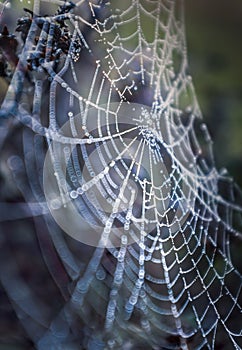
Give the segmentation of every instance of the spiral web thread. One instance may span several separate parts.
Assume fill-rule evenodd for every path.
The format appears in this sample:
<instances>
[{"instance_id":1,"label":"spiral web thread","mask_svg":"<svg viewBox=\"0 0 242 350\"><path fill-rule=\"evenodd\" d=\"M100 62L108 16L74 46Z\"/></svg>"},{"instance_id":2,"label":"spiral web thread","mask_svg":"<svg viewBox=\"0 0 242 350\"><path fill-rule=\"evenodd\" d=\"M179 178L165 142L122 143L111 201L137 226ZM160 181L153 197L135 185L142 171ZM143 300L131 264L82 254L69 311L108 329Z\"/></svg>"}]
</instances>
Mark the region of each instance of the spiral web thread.
<instances>
[{"instance_id":1,"label":"spiral web thread","mask_svg":"<svg viewBox=\"0 0 242 350\"><path fill-rule=\"evenodd\" d=\"M8 157L8 164L26 203L16 203L14 213L4 214L2 221L33 217L36 228L45 225L44 234L37 233L42 254L52 276L63 296L62 307L54 310L49 300L40 300L25 280L12 271L18 271L16 263L12 261L2 269L1 282L24 328L38 349L118 349L197 349L219 349L222 343L228 349L241 349L241 296L242 276L232 263L231 241L241 242L241 193L225 171L218 172L214 164L211 139L201 116L191 78L188 73L182 2L153 0L113 2L81 0L75 3L75 8L66 14L69 31L72 36L68 55L63 55L56 69L48 56L52 43L51 24L55 22L58 15L43 17L46 24L40 28L34 18L1 109L4 116L12 115L23 124L22 151ZM109 246L89 247L70 239L52 219L43 190L43 168L47 144L50 152L50 173L55 176L55 184L59 197L53 197L51 203L54 210L71 201L88 223L79 229L87 235L100 226L102 243L116 227L122 235L110 239ZM31 78L24 76L30 52L36 50L35 37L46 43L46 54L38 69L28 73ZM45 14L45 1L35 2L33 7L36 14ZM77 37L81 46L80 57L73 57L73 45ZM98 153L93 164L89 159L94 149ZM69 126L67 137L61 128L66 122ZM51 238L51 248L46 248L45 239ZM66 173L59 158L60 154L66 163ZM53 2L53 14L57 7L62 2ZM141 104L138 114L134 108ZM85 182L83 173L86 165ZM28 94L32 87L34 94ZM130 235L134 241L129 244Z\"/></svg>"}]
</instances>

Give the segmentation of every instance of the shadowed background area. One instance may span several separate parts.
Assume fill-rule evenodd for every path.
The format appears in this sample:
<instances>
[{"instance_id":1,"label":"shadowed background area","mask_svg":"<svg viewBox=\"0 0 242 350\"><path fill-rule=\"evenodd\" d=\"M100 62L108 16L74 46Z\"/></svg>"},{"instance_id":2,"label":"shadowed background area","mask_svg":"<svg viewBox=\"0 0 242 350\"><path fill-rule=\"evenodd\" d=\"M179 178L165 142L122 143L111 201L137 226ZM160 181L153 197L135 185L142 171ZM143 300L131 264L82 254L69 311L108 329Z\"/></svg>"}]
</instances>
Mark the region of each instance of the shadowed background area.
<instances>
[{"instance_id":1,"label":"shadowed background area","mask_svg":"<svg viewBox=\"0 0 242 350\"><path fill-rule=\"evenodd\" d=\"M212 135L215 157L218 168L227 167L231 175L233 175L237 183L242 184L242 74L242 46L241 42L242 24L242 3L238 0L234 0L229 2L225 0L197 0L199 1L186 0L185 5L186 27L189 63L192 76L204 118Z\"/></svg>"}]
</instances>

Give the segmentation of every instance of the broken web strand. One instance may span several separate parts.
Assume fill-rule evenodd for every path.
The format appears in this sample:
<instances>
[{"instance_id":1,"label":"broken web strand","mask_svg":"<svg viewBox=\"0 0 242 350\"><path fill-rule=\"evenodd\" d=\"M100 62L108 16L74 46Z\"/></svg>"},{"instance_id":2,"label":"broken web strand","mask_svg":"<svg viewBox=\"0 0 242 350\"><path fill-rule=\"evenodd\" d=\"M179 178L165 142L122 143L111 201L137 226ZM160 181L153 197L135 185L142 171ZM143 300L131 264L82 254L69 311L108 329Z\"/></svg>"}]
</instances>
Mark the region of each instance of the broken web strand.
<instances>
[{"instance_id":1,"label":"broken web strand","mask_svg":"<svg viewBox=\"0 0 242 350\"><path fill-rule=\"evenodd\" d=\"M71 80L67 81L64 75L70 69L71 61L67 55L63 70L57 73L48 68L49 73L56 79L52 86L52 90L50 102L50 127L52 131L46 133L49 139L53 129L58 139L58 119L59 111L54 107L58 102L57 86L61 83L65 94L72 96L80 101L80 112L84 106L86 114L90 105L99 110L98 102L107 98L111 101L115 90L121 101L130 100L135 93L136 82L140 82L139 86L151 86L151 90L155 90L153 107L154 111L162 110L171 119L176 119L183 110L180 106L184 90L188 89L191 100L189 107L191 111L189 131L190 142L197 143L196 136L193 132L195 116L199 115L195 96L191 80L187 79L186 66L186 55L184 41L184 31L175 18L175 3L171 1L158 2L152 1L134 2L124 4L125 9L121 8L119 14L109 15L103 22L96 18L97 5L89 3L91 14L95 21L88 21L79 14L77 20L80 26L84 23L99 34L101 42L108 47L108 57L99 57L103 70L97 66L93 76L91 88L88 94L83 91L78 91L79 87L73 86ZM226 317L221 321L235 345L235 336L241 336L240 332L233 332L229 330L225 323L236 306L240 311L239 301L241 286L241 277L233 268L228 252L228 234L225 230L232 232L230 218L232 210L242 211L239 206L235 206L222 198L217 197L216 191L212 190L212 185L218 181L219 175L210 165L201 160L202 165L197 168L201 177L199 181L199 194L196 201L201 203L193 211L193 218L179 228L183 238L183 244L176 234L167 226L169 232L168 236L173 243L171 248L168 238L150 237L152 243L151 247L147 246L137 254L137 249L128 246L124 251L123 261L125 265L124 270L133 271L123 275L122 284L129 282L130 300L131 296L137 295L137 255L147 253L145 261L151 260L154 265L161 265L165 272L164 281L158 278L157 282L164 284L167 288L169 302L174 306L170 307L158 302L159 299L154 292L155 287L146 295L151 299L145 303L148 310L147 319L152 318L151 306L150 300L156 300L156 304L153 309L157 315L167 313L175 319L175 329L167 326L167 334L175 333L182 338L186 338L179 319L178 311L179 297L175 298L173 294L178 284L179 275L183 278L187 299L181 304L184 308L189 301L195 316L198 331L202 334L201 346L206 344L209 349L215 347L216 329L209 325L206 330L205 321L209 306L201 312L196 302L200 295L212 305L216 315L211 318L221 319L220 314L214 304L221 300L225 292L233 301L234 305ZM81 299L88 298L88 287L92 289L92 283L102 259L102 252L97 250L90 262L85 274L76 285L81 286L87 285L83 290L83 298L77 293L76 304L78 309L82 304ZM221 281L221 287L228 273L236 273L239 281L236 298L232 295L229 289L221 290L216 299L211 298L209 290L211 284L216 280ZM142 15L155 24L155 39L148 42L144 35ZM215 265L217 253L226 262L223 275L218 275ZM201 286L201 294L193 295L195 288L187 280L190 271L195 275L194 284L199 281ZM181 54L183 64L179 65L177 71L172 67L176 66L176 60L172 59L172 52L177 50ZM218 202L220 206L226 206L227 217L221 222L216 208ZM168 123L168 130L167 147L174 148L172 132L169 128L172 124ZM206 274L201 275L201 269L198 265L204 258L208 265ZM132 301L130 316L139 304L139 297L135 297ZM179 273L175 278L171 272L173 265L181 266ZM185 270L182 262L190 258L192 263L190 269ZM209 240L213 247L213 253L210 257L206 245ZM154 53L150 72L150 58L148 53L153 45ZM132 37L125 37L125 31L131 22L130 28ZM115 28L118 42L109 38ZM145 271L146 278L153 271L146 264ZM219 230L223 232L221 249L218 234ZM208 278L209 282L203 282L209 273L214 273L214 277ZM198 235L198 223L205 225ZM106 30L105 25L114 22L114 26ZM178 162L174 153L174 165L178 167ZM185 341L181 339L181 347L186 348ZM156 197L149 192L149 196L156 202ZM163 226L157 225L157 232L161 231ZM160 19L159 13L166 14L164 18ZM174 182L178 181L173 172ZM212 341L208 336L213 332ZM156 253L160 252L161 256L157 258ZM155 75L158 81L153 83ZM213 225L217 226L213 234ZM92 41L90 50L94 49ZM81 8L82 2L76 6ZM128 75L127 67L131 67ZM63 142L71 141L63 138ZM199 253L195 252L202 246ZM132 52L131 46L136 47ZM186 128L182 126L184 134ZM98 139L102 143L102 136ZM57 161L53 155L53 162ZM210 206L206 203L210 199ZM207 181L210 175L211 182ZM192 144L193 150L197 148ZM195 242L193 248L191 241ZM118 275L115 271L114 278ZM118 298L123 298L119 293ZM171 37L177 32L177 36ZM169 248L166 252L166 244ZM126 61L122 59L127 56ZM92 142L98 141L94 138ZM179 216L177 220L179 226ZM80 303L78 308L78 299Z\"/></svg>"}]
</instances>

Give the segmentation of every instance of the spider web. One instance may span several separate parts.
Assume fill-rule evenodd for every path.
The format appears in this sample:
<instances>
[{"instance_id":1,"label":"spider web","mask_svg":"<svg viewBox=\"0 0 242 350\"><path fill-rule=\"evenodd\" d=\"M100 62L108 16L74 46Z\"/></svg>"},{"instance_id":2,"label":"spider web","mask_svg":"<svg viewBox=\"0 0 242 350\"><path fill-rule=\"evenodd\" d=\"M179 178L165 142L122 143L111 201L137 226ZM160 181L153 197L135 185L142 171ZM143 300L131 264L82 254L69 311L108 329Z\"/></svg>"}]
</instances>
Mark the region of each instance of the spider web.
<instances>
[{"instance_id":1,"label":"spider web","mask_svg":"<svg viewBox=\"0 0 242 350\"><path fill-rule=\"evenodd\" d=\"M10 212L11 203L2 204L3 222L32 217L44 261L63 298L59 306L53 307L50 300L41 297L18 272L17 262L7 257L1 273L1 282L25 330L38 349L178 349L242 348L241 313L241 275L234 265L230 250L232 242L241 240L241 193L226 172L217 170L214 163L211 137L202 119L188 68L182 2L148 0L118 1L81 1L75 3L73 10L63 15L55 11L63 2L53 1L53 16L48 13L45 1L35 1L33 11L37 15L32 22L1 109L4 117L12 115L21 123L21 150L12 149L6 160L25 202L14 204L14 212ZM62 15L71 36L67 54L62 54L57 65L50 59L53 42L52 26L57 24ZM42 60L26 75L31 53L36 64L41 41L46 47ZM8 142L6 129L2 126L3 144ZM76 42L82 48L78 54L75 49ZM39 26L40 17L44 24Z\"/></svg>"}]
</instances>

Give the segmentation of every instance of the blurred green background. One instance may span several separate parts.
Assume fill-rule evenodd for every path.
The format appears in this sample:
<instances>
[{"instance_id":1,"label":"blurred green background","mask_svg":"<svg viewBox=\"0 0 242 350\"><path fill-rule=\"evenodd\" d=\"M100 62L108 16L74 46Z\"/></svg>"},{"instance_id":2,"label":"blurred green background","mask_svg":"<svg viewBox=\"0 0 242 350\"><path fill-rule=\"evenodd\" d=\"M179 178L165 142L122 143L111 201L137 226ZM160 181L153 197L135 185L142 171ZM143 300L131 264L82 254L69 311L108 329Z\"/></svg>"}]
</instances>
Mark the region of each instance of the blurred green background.
<instances>
[{"instance_id":1,"label":"blurred green background","mask_svg":"<svg viewBox=\"0 0 242 350\"><path fill-rule=\"evenodd\" d=\"M242 0L185 0L185 15L190 72L192 76L204 119L208 125L214 144L215 160L218 168L226 167L242 188L242 76Z\"/></svg>"}]
</instances>

